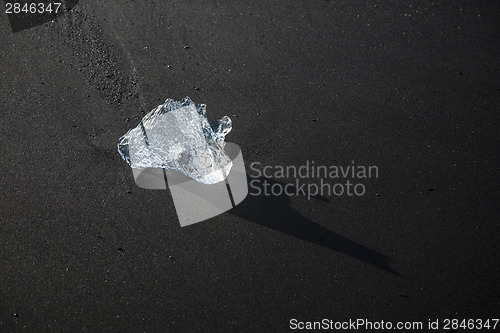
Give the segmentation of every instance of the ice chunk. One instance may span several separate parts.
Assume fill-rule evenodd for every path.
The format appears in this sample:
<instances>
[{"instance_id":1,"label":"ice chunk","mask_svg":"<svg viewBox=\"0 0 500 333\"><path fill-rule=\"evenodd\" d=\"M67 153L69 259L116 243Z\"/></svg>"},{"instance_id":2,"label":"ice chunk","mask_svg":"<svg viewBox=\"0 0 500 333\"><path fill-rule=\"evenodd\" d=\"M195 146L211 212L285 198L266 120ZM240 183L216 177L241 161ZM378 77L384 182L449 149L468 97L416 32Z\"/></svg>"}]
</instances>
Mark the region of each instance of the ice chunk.
<instances>
[{"instance_id":1,"label":"ice chunk","mask_svg":"<svg viewBox=\"0 0 500 333\"><path fill-rule=\"evenodd\" d=\"M163 168L176 170L193 179L206 184L212 184L224 181L232 168L232 161L224 150L224 138L230 131L232 127L231 119L226 116L210 125L207 119L206 112L206 106L196 104L188 97L187 97L180 101L175 101L171 99L167 99L164 104L158 106L146 115L138 126L130 130L119 139L118 151L125 161L133 168Z\"/></svg>"}]
</instances>

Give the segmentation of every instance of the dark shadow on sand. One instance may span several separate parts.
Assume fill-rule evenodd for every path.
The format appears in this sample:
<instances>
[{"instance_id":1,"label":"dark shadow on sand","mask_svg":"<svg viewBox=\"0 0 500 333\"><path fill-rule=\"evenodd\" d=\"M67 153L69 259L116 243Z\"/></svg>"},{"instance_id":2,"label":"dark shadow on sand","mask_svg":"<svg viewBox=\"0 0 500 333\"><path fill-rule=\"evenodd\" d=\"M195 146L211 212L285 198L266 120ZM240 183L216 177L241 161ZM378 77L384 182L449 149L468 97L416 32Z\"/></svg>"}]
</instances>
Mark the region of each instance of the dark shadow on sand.
<instances>
[{"instance_id":1,"label":"dark shadow on sand","mask_svg":"<svg viewBox=\"0 0 500 333\"><path fill-rule=\"evenodd\" d=\"M63 15L74 8L78 4L79 0L69 0L49 2L50 1L18 1L4 0L4 13L9 9L10 13L7 14L12 31L14 33L20 32L43 24L51 21ZM20 10L15 10L13 7L9 8L10 4L17 3L21 3ZM56 3L61 3L61 6L57 6ZM57 8L57 13L55 12Z\"/></svg>"},{"instance_id":2,"label":"dark shadow on sand","mask_svg":"<svg viewBox=\"0 0 500 333\"><path fill-rule=\"evenodd\" d=\"M257 196L250 194L258 192L249 185L251 181L256 179L260 181L252 183L253 187L258 187L263 190L262 184L266 180L270 185L277 184L286 185L273 179L262 177L258 178L248 178L249 186L249 194L245 200L239 205L228 212L242 218L308 242L322 246L329 249L343 254L391 273L399 276L399 273L389 267L389 257L355 242L324 227L305 217L291 205L291 201L289 197L285 195L277 196L266 196L262 193ZM310 196L316 200L329 201L328 198L320 196Z\"/></svg>"}]
</instances>

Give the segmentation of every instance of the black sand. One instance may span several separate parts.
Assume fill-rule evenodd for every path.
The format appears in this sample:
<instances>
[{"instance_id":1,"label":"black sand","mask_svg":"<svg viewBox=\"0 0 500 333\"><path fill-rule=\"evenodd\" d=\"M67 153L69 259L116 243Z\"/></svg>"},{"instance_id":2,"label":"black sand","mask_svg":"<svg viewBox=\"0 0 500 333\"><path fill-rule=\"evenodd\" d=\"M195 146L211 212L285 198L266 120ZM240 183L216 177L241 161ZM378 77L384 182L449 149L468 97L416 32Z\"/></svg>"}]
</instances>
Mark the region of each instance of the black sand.
<instances>
[{"instance_id":1,"label":"black sand","mask_svg":"<svg viewBox=\"0 0 500 333\"><path fill-rule=\"evenodd\" d=\"M445 4L429 1L259 1L255 2L81 1L69 12L51 21L14 33L6 14L0 15L1 122L0 273L0 331L60 332L287 331L292 317L302 321L365 319L373 321L423 321L430 319L498 318L500 307L498 165L498 121L500 69L499 7L494 1L461 1ZM210 119L231 115L234 129L227 138L241 147L246 164L259 161L263 165L302 165L308 160L320 165L378 165L379 178L366 180L365 196L283 197L250 196L232 211L192 226L181 228L169 192L138 189L129 168L116 152L117 139L167 97L178 99L188 96L206 104Z\"/></svg>"}]
</instances>

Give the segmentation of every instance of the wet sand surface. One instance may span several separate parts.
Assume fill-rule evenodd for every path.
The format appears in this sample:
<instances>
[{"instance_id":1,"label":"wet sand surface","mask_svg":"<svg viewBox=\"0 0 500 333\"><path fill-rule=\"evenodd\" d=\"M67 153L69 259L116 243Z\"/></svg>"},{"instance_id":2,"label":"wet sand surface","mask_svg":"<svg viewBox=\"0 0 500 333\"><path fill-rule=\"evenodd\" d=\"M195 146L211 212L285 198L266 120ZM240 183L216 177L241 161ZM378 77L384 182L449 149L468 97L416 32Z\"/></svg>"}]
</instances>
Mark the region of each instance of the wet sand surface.
<instances>
[{"instance_id":1,"label":"wet sand surface","mask_svg":"<svg viewBox=\"0 0 500 333\"><path fill-rule=\"evenodd\" d=\"M420 321L427 325L428 319L497 318L500 311L498 153L500 59L499 5L492 1L461 1L445 4L429 1L261 1L251 2L95 1L80 1L73 9L52 21L14 32L4 9L0 18L1 121L0 274L0 331L85 331L94 332L287 331L292 317L302 321L365 319L373 321ZM170 192L137 188L129 168L116 151L117 140L166 98L180 99L186 96L206 105L211 121L228 114L233 119L233 129L226 139L241 146L250 181L257 173L249 167L254 161L263 166L337 165L378 166L378 178L356 180L367 188L364 196L249 196L233 210L203 222L181 229ZM295 179L275 179L270 184L295 183ZM319 184L319 178L300 181Z\"/></svg>"}]
</instances>

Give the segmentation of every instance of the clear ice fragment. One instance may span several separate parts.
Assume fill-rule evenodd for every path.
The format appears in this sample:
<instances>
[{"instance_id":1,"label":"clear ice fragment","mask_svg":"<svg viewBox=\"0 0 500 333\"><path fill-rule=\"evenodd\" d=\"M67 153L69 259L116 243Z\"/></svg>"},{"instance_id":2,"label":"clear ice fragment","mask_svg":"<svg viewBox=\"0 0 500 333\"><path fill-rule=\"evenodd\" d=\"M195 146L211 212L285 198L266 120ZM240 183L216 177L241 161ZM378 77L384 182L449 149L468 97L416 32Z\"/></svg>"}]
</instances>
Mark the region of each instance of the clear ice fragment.
<instances>
[{"instance_id":1,"label":"clear ice fragment","mask_svg":"<svg viewBox=\"0 0 500 333\"><path fill-rule=\"evenodd\" d=\"M176 170L197 181L207 184L214 184L225 180L232 167L232 161L224 150L225 143L224 138L231 130L232 126L231 119L226 116L211 124L207 120L205 104L195 104L188 96L180 101L175 101L171 99L167 99L164 104L158 106L146 115L138 126L130 130L119 139L118 151L124 160L134 169L145 168L163 168Z\"/></svg>"}]
</instances>

